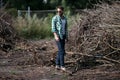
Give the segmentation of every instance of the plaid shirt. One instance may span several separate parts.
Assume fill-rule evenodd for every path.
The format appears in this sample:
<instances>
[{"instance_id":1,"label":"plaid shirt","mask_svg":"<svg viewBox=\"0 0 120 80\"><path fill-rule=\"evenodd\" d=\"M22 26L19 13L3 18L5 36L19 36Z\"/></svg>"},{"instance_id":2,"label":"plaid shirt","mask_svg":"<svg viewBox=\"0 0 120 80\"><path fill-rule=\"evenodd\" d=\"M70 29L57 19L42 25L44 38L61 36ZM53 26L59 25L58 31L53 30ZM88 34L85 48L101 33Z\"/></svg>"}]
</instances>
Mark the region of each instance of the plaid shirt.
<instances>
[{"instance_id":1,"label":"plaid shirt","mask_svg":"<svg viewBox=\"0 0 120 80\"><path fill-rule=\"evenodd\" d=\"M63 30L62 28L62 24L61 17L58 15L57 15L53 17L52 20L52 32L56 32L58 36L62 39L63 39L63 35L64 37L63 33L62 29ZM67 24L67 20L65 16L64 16L63 20L64 18L66 22L64 23L66 23L65 26L65 37L68 38L68 33Z\"/></svg>"}]
</instances>

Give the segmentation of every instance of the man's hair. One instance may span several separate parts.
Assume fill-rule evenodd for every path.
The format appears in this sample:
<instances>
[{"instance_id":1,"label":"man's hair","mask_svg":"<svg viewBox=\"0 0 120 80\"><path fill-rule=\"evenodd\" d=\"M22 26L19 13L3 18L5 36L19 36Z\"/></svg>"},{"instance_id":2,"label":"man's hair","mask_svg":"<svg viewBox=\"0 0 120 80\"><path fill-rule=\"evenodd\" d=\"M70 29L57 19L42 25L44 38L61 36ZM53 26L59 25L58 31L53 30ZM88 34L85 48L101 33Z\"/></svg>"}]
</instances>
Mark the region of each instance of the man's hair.
<instances>
[{"instance_id":1,"label":"man's hair","mask_svg":"<svg viewBox=\"0 0 120 80\"><path fill-rule=\"evenodd\" d=\"M64 7L60 6L56 7L60 9L63 11L64 9Z\"/></svg>"}]
</instances>

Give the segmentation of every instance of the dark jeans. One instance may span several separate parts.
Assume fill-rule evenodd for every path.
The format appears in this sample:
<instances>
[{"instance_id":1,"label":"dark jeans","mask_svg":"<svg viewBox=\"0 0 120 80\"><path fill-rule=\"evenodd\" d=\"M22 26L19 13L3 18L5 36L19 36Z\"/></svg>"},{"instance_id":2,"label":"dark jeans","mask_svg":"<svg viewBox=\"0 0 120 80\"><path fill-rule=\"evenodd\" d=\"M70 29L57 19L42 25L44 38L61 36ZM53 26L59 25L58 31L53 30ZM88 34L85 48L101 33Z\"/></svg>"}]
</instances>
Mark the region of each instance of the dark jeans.
<instances>
[{"instance_id":1,"label":"dark jeans","mask_svg":"<svg viewBox=\"0 0 120 80\"><path fill-rule=\"evenodd\" d=\"M56 41L56 43L58 47L58 53L56 57L56 65L60 67L63 66L64 68L64 61L65 49L65 38L62 38L64 39L60 39L59 41Z\"/></svg>"}]
</instances>

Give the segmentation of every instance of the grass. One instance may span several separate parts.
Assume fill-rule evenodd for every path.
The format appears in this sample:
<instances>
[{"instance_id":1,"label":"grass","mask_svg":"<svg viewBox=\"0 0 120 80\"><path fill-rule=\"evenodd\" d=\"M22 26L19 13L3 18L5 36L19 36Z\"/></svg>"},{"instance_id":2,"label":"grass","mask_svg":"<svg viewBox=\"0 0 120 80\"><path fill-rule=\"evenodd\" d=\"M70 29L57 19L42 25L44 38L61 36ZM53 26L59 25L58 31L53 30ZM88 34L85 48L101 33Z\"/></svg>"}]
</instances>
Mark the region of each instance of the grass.
<instances>
[{"instance_id":1,"label":"grass","mask_svg":"<svg viewBox=\"0 0 120 80\"><path fill-rule=\"evenodd\" d=\"M77 24L79 24L76 22L79 22L77 21L81 19L81 15L79 14L74 14L76 15L69 16L67 17L68 25L68 29L70 29L76 25Z\"/></svg>"},{"instance_id":2,"label":"grass","mask_svg":"<svg viewBox=\"0 0 120 80\"><path fill-rule=\"evenodd\" d=\"M20 36L21 36L27 39L37 39L52 38L53 36L51 30L51 20L50 19L51 17L40 18L40 19L35 15L31 16L33 17L28 17L26 16L25 18L21 17L18 17L14 23L15 28Z\"/></svg>"},{"instance_id":3,"label":"grass","mask_svg":"<svg viewBox=\"0 0 120 80\"><path fill-rule=\"evenodd\" d=\"M24 18L22 17L17 17L15 21L14 20L14 24L15 28L20 36L25 38L28 39L43 39L47 38L48 39L53 38L53 35L51 31L51 20L54 15L52 14L48 14L48 17L46 17L38 18L37 15L33 15L32 17L29 16L28 18L27 14ZM74 27L75 22L79 17L79 15L73 15L75 16L70 16L66 17L68 18L68 26L70 29L73 25Z\"/></svg>"}]
</instances>

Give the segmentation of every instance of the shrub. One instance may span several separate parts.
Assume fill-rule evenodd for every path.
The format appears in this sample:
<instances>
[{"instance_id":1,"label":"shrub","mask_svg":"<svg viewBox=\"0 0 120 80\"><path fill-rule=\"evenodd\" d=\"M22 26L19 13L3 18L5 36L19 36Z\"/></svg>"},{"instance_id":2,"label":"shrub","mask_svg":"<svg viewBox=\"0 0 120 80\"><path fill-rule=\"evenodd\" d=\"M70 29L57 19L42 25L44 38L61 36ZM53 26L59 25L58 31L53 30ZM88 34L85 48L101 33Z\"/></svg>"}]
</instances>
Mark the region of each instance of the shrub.
<instances>
[{"instance_id":1,"label":"shrub","mask_svg":"<svg viewBox=\"0 0 120 80\"><path fill-rule=\"evenodd\" d=\"M13 17L17 17L17 9L13 8L9 8L11 9L7 9L7 12Z\"/></svg>"},{"instance_id":2,"label":"shrub","mask_svg":"<svg viewBox=\"0 0 120 80\"><path fill-rule=\"evenodd\" d=\"M29 15L29 18L26 14L25 18L21 17L18 17L14 23L14 25L16 29L17 30L19 35L25 38L30 39L38 39L51 38L52 37L51 28L51 18L50 20L51 16L50 17L40 18L40 19L36 16L38 15L33 15L31 18Z\"/></svg>"}]
</instances>

